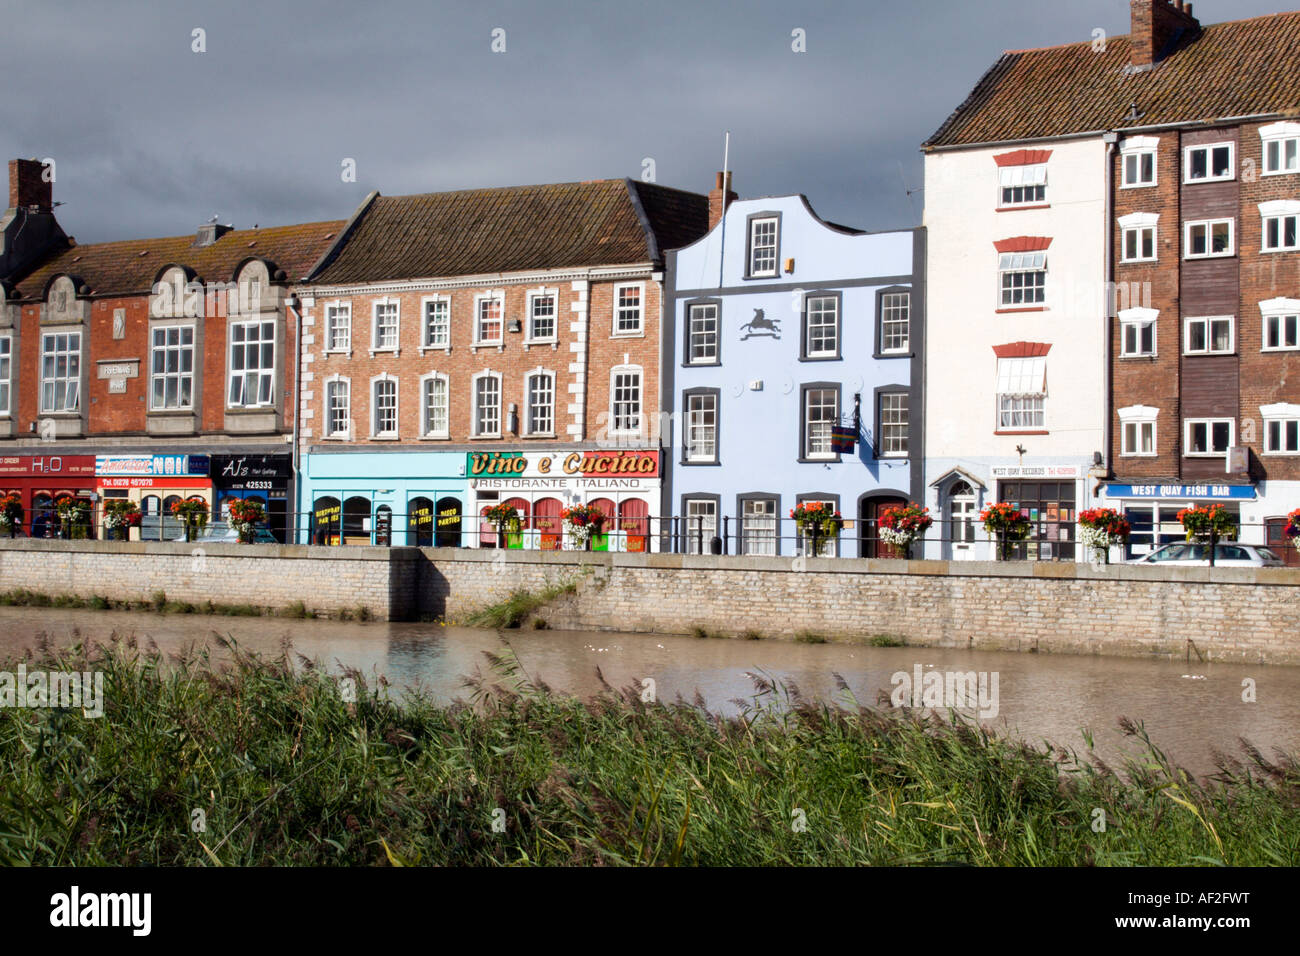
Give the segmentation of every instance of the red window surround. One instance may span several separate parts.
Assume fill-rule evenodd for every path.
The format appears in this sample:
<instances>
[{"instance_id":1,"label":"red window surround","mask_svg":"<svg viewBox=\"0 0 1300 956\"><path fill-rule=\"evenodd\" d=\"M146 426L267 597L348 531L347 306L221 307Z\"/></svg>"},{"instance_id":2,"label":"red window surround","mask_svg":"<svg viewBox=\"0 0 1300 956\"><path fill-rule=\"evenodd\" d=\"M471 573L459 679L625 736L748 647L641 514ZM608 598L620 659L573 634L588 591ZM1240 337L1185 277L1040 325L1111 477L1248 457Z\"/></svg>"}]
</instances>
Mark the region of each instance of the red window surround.
<instances>
[{"instance_id":1,"label":"red window surround","mask_svg":"<svg viewBox=\"0 0 1300 956\"><path fill-rule=\"evenodd\" d=\"M1017 253L1043 251L1048 249L1053 241L1051 237L1020 236L993 242L998 253Z\"/></svg>"}]
</instances>

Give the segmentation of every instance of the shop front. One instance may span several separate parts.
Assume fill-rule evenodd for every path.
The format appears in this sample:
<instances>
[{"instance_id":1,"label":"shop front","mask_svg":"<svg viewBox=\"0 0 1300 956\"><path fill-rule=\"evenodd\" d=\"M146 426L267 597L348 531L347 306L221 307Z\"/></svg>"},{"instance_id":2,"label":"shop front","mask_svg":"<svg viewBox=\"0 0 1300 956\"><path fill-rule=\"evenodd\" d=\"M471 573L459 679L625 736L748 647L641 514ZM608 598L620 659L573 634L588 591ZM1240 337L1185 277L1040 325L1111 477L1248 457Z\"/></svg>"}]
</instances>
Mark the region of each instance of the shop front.
<instances>
[{"instance_id":1,"label":"shop front","mask_svg":"<svg viewBox=\"0 0 1300 956\"><path fill-rule=\"evenodd\" d=\"M465 457L463 452L351 452L347 453L311 453L303 456L300 478L303 514L298 523L300 542L322 545L358 545L440 547L471 546L474 533L463 519L466 509Z\"/></svg>"},{"instance_id":2,"label":"shop front","mask_svg":"<svg viewBox=\"0 0 1300 956\"><path fill-rule=\"evenodd\" d=\"M1039 465L1035 466L992 466L990 476L996 483L995 501L1009 503L1030 521L1030 536L1014 548L1013 556L1022 560L1073 561L1085 557L1076 546L1078 511L1086 507L1086 490L1083 486L1084 469L1076 465Z\"/></svg>"},{"instance_id":3,"label":"shop front","mask_svg":"<svg viewBox=\"0 0 1300 956\"><path fill-rule=\"evenodd\" d=\"M267 516L266 526L280 543L287 543L291 521L289 516L293 473L292 455L212 455L210 467L217 513L224 512L226 504L233 500L245 500L261 504Z\"/></svg>"},{"instance_id":4,"label":"shop front","mask_svg":"<svg viewBox=\"0 0 1300 956\"><path fill-rule=\"evenodd\" d=\"M95 461L96 487L101 502L114 499L127 499L136 503L141 513L141 522L138 530L139 540L175 540L184 538L184 524L172 516L172 505L185 500L202 500L211 516L213 505L213 483L210 474L210 457L205 454L147 454L143 455L98 455Z\"/></svg>"},{"instance_id":5,"label":"shop front","mask_svg":"<svg viewBox=\"0 0 1300 956\"><path fill-rule=\"evenodd\" d=\"M21 526L12 529L14 534L41 537L51 536L56 532L55 505L60 499L71 498L91 503L95 495L96 460L94 455L0 456L0 496L15 494L21 501L24 516Z\"/></svg>"},{"instance_id":6,"label":"shop front","mask_svg":"<svg viewBox=\"0 0 1300 956\"><path fill-rule=\"evenodd\" d=\"M601 516L590 536L590 550L643 552L657 549L653 539L658 536L662 479L659 449L630 450L582 450L542 452L488 451L468 453L464 459L470 494L468 513L476 516L472 547L492 548L502 546L522 550L571 550L581 547L564 529L563 511L577 505L597 510ZM519 531L502 536L484 515L497 504L513 507L519 518Z\"/></svg>"},{"instance_id":7,"label":"shop front","mask_svg":"<svg viewBox=\"0 0 1300 956\"><path fill-rule=\"evenodd\" d=\"M1131 534L1125 558L1140 558L1162 545L1184 541L1187 535L1176 515L1186 507L1220 504L1236 518L1241 528L1240 539L1249 543L1264 544L1263 529L1242 524L1243 506L1256 501L1257 491L1255 485L1236 483L1190 483L1172 482L1156 484L1107 484L1104 488L1105 505L1122 511L1131 523Z\"/></svg>"}]
</instances>

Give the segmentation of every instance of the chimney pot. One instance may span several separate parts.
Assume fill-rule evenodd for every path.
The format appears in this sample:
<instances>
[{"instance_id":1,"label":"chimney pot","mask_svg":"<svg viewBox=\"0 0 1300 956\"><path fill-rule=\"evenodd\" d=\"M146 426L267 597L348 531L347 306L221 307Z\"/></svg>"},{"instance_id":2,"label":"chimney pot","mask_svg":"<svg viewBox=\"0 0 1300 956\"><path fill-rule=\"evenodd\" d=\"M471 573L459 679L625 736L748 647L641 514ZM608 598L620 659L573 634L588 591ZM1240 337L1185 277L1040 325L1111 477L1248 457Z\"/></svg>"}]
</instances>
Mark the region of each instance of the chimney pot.
<instances>
[{"instance_id":1,"label":"chimney pot","mask_svg":"<svg viewBox=\"0 0 1300 956\"><path fill-rule=\"evenodd\" d=\"M1184 0L1130 0L1131 20L1130 42L1131 46L1131 68L1139 70L1148 69L1170 53L1187 38L1194 39L1200 34L1200 25L1192 13L1192 5Z\"/></svg>"},{"instance_id":2,"label":"chimney pot","mask_svg":"<svg viewBox=\"0 0 1300 956\"><path fill-rule=\"evenodd\" d=\"M718 225L726 208L738 197L731 189L732 173L728 172L717 172L715 180L715 187L709 194L709 228L711 229Z\"/></svg>"}]
</instances>

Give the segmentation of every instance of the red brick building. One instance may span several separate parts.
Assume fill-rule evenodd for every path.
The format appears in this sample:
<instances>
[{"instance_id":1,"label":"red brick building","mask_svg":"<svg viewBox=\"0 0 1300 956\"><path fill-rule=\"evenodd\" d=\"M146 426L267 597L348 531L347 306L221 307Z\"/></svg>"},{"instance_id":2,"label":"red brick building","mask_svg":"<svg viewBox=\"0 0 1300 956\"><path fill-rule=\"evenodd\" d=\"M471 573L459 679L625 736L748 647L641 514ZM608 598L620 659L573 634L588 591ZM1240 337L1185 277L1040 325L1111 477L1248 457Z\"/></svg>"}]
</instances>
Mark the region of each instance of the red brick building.
<instances>
[{"instance_id":1,"label":"red brick building","mask_svg":"<svg viewBox=\"0 0 1300 956\"><path fill-rule=\"evenodd\" d=\"M1220 503L1240 516L1242 541L1280 545L1286 514L1300 505L1300 378L1300 265L1300 11L1203 26L1181 0L1130 0L1130 35L1004 54L951 121L969 141L1033 149L1092 137L1106 146L1109 181L1107 228L1097 241L1106 243L1109 342L1108 447L1093 473L1102 499L1126 511L1134 527L1130 555L1184 537L1175 514L1190 504Z\"/></svg>"},{"instance_id":2,"label":"red brick building","mask_svg":"<svg viewBox=\"0 0 1300 956\"><path fill-rule=\"evenodd\" d=\"M615 479L565 473L564 461L611 449L658 462L660 412L671 408L659 385L663 252L698 239L708 228L707 196L622 179L392 197L368 196L328 258L297 288L304 310L301 423L304 505L312 508L318 526L338 521L348 542L434 543L425 518L436 508L443 527L455 528L440 543L491 544L496 536L479 530L477 515L491 505L510 502L525 519L518 547L555 546L561 508L577 502L595 503L612 518L610 547L629 547L629 535L658 513L660 471ZM472 455L528 459L509 479L474 474ZM641 529L631 547L644 545Z\"/></svg>"},{"instance_id":3,"label":"red brick building","mask_svg":"<svg viewBox=\"0 0 1300 956\"><path fill-rule=\"evenodd\" d=\"M287 302L291 283L307 274L339 237L343 221L241 230L211 223L186 236L79 245L59 233L6 280L0 305L0 453L11 459L14 475L26 459L97 457L95 492L99 497L132 497L155 516L177 497L200 496L211 505L243 493L211 466L227 456L255 461L276 475L260 496L283 531L290 500L294 381L297 319ZM25 167L11 164L11 198L37 188ZM31 511L48 503L28 496L23 503ZM49 204L48 182L37 200Z\"/></svg>"}]
</instances>

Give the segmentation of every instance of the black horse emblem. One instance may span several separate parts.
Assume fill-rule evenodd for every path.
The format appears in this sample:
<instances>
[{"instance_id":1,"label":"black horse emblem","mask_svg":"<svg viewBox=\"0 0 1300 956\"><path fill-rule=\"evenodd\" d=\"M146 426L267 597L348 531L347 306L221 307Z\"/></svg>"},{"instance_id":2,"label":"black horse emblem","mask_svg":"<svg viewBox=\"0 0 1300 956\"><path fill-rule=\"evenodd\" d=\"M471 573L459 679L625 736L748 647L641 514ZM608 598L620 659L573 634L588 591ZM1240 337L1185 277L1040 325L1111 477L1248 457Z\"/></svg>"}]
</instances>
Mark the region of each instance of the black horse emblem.
<instances>
[{"instance_id":1,"label":"black horse emblem","mask_svg":"<svg viewBox=\"0 0 1300 956\"><path fill-rule=\"evenodd\" d=\"M781 335L780 326L780 320L770 320L765 317L764 310L755 308L753 320L740 327L741 331L747 333L742 337L741 341L754 337L770 337L779 339Z\"/></svg>"}]
</instances>

